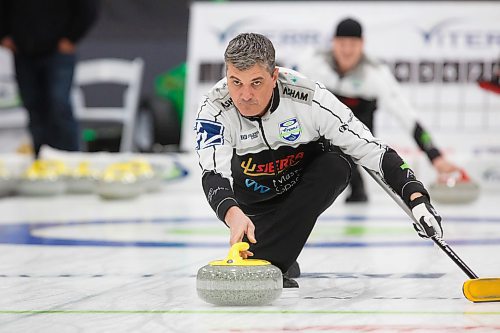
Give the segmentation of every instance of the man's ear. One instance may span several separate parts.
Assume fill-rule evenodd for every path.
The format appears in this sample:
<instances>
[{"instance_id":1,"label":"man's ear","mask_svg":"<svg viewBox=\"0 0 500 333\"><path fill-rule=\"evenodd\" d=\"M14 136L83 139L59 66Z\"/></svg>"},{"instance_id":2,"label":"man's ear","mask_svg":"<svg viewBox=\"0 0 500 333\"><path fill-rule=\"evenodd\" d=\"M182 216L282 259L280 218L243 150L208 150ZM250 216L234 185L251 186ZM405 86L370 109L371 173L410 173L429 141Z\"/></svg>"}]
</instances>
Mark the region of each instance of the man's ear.
<instances>
[{"instance_id":1,"label":"man's ear","mask_svg":"<svg viewBox=\"0 0 500 333\"><path fill-rule=\"evenodd\" d=\"M272 74L272 78L274 85L275 85L278 78L279 72L279 71L278 67L274 67L276 68L274 69Z\"/></svg>"}]
</instances>

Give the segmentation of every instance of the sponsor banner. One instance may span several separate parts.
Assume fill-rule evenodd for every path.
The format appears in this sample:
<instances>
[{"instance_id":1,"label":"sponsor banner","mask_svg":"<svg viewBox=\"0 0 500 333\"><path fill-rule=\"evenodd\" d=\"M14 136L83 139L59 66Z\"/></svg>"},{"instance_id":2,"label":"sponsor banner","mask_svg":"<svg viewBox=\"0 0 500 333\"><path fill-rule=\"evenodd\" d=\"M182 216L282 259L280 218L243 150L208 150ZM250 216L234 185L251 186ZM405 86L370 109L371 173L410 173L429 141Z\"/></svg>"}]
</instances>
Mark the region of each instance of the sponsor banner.
<instances>
[{"instance_id":1,"label":"sponsor banner","mask_svg":"<svg viewBox=\"0 0 500 333\"><path fill-rule=\"evenodd\" d=\"M238 2L218 3L192 2L190 14L188 53L188 72L184 121L182 135L182 148L192 150L195 139L192 129L199 100L217 80L224 76L223 54L229 40L241 32L257 32L268 36L274 43L277 53L277 60L280 65L293 67L297 58L311 48L325 48L329 46L334 27L338 21L348 16L358 18L363 23L366 53L387 63L402 86L411 102L421 115L427 128L450 134L445 140L451 143L458 130L490 132L500 130L500 97L479 88L476 81L490 79L493 71L497 68L500 52L500 3L484 1L434 2L393 2L350 2L346 1L324 2L272 2L259 2L258 6L251 2ZM385 120L376 122L391 126L391 122ZM262 13L274 13L269 16Z\"/></svg>"}]
</instances>

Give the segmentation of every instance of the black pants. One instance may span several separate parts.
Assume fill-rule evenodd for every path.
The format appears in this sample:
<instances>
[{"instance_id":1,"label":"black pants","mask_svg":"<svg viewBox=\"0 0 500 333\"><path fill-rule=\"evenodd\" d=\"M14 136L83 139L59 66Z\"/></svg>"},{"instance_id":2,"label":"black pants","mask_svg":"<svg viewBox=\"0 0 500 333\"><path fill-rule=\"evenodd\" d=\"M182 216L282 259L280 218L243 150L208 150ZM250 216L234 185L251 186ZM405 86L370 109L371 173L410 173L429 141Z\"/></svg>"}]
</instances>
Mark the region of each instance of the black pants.
<instances>
[{"instance_id":1,"label":"black pants","mask_svg":"<svg viewBox=\"0 0 500 333\"><path fill-rule=\"evenodd\" d=\"M15 65L17 81L22 101L29 114L29 128L32 138L35 154L38 155L41 146L45 144L58 149L70 151L79 151L79 125L74 117L70 99L70 95L76 58L73 54L56 53L39 57L31 57L20 55L15 55Z\"/></svg>"},{"instance_id":2,"label":"black pants","mask_svg":"<svg viewBox=\"0 0 500 333\"><path fill-rule=\"evenodd\" d=\"M259 207L260 212L256 214L247 213L246 209L242 207L249 216L256 227L255 232L257 243L250 245L250 249L254 254L254 258L267 260L285 272L296 261L306 242L320 214L329 207L348 184L351 172L351 165L343 155L334 152L330 152L319 156L306 167L299 182L292 191L272 203ZM250 207L255 212L255 207Z\"/></svg>"},{"instance_id":3,"label":"black pants","mask_svg":"<svg viewBox=\"0 0 500 333\"><path fill-rule=\"evenodd\" d=\"M351 193L357 193L364 192L364 182L362 176L360 172L360 167L352 161L352 173L349 185L351 189Z\"/></svg>"},{"instance_id":4,"label":"black pants","mask_svg":"<svg viewBox=\"0 0 500 333\"><path fill-rule=\"evenodd\" d=\"M352 167L352 173L349 185L350 185L351 194L360 193L364 193L365 191L364 182L361 173L361 167L356 164L351 160L350 160ZM367 126L372 133L374 133L373 112L368 112L370 113L365 113L361 115L356 115L361 122Z\"/></svg>"}]
</instances>

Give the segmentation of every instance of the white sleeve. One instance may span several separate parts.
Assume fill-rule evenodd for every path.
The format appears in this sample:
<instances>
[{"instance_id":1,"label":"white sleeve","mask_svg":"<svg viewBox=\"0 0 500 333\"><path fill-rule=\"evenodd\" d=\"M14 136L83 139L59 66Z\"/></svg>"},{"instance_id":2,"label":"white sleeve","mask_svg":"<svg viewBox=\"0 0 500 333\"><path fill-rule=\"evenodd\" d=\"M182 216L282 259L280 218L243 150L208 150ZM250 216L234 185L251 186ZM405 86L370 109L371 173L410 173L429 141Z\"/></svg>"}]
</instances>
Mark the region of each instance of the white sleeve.
<instances>
[{"instance_id":1,"label":"white sleeve","mask_svg":"<svg viewBox=\"0 0 500 333\"><path fill-rule=\"evenodd\" d=\"M228 120L223 116L222 111L212 104L206 96L200 104L195 126L196 136L196 150L199 157L199 160L203 173L211 171L225 178L229 179L232 185L231 166L231 160L233 152L233 146L230 126L227 126Z\"/></svg>"},{"instance_id":2,"label":"white sleeve","mask_svg":"<svg viewBox=\"0 0 500 333\"><path fill-rule=\"evenodd\" d=\"M228 209L233 206L238 205L233 189L233 181L231 173L231 161L233 153L233 144L231 128L228 124L227 115L210 102L208 98L205 98L200 105L195 127L196 133L196 149L199 159L199 163L203 173L202 178L202 185L208 202L220 220L224 221Z\"/></svg>"},{"instance_id":3,"label":"white sleeve","mask_svg":"<svg viewBox=\"0 0 500 333\"><path fill-rule=\"evenodd\" d=\"M428 196L426 189L415 177L413 172L397 153L379 139L375 138L366 126L353 115L352 111L329 92L319 83L313 101L313 121L314 125L321 135L330 140L332 144L340 148L345 154L349 155L357 163L380 174L384 179L408 205L412 193L419 192Z\"/></svg>"},{"instance_id":4,"label":"white sleeve","mask_svg":"<svg viewBox=\"0 0 500 333\"><path fill-rule=\"evenodd\" d=\"M396 80L386 65L379 65L376 72L374 74L377 81L378 94L380 101L380 107L393 115L410 135L412 136L417 122L417 116L415 111Z\"/></svg>"},{"instance_id":5,"label":"white sleeve","mask_svg":"<svg viewBox=\"0 0 500 333\"><path fill-rule=\"evenodd\" d=\"M313 121L320 134L332 142L332 144L339 147L343 152L351 156L355 162L382 174L382 159L387 147L381 140L374 137L370 131L361 121L357 119L349 108L342 103L320 83L318 83L313 102Z\"/></svg>"}]
</instances>

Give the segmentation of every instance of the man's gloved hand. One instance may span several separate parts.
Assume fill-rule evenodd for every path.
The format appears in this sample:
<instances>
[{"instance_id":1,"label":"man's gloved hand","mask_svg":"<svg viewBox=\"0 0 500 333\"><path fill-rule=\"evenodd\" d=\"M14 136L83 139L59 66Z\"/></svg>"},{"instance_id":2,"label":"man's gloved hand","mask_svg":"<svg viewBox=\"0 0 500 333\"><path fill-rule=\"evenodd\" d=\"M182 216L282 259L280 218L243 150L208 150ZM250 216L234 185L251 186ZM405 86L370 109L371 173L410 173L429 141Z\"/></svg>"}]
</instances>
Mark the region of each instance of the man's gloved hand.
<instances>
[{"instance_id":1,"label":"man's gloved hand","mask_svg":"<svg viewBox=\"0 0 500 333\"><path fill-rule=\"evenodd\" d=\"M410 207L414 216L418 223L413 222L414 227L420 237L428 238L437 234L437 236L442 237L443 231L441 224L441 217L435 210L426 196L422 196L410 201Z\"/></svg>"}]
</instances>

